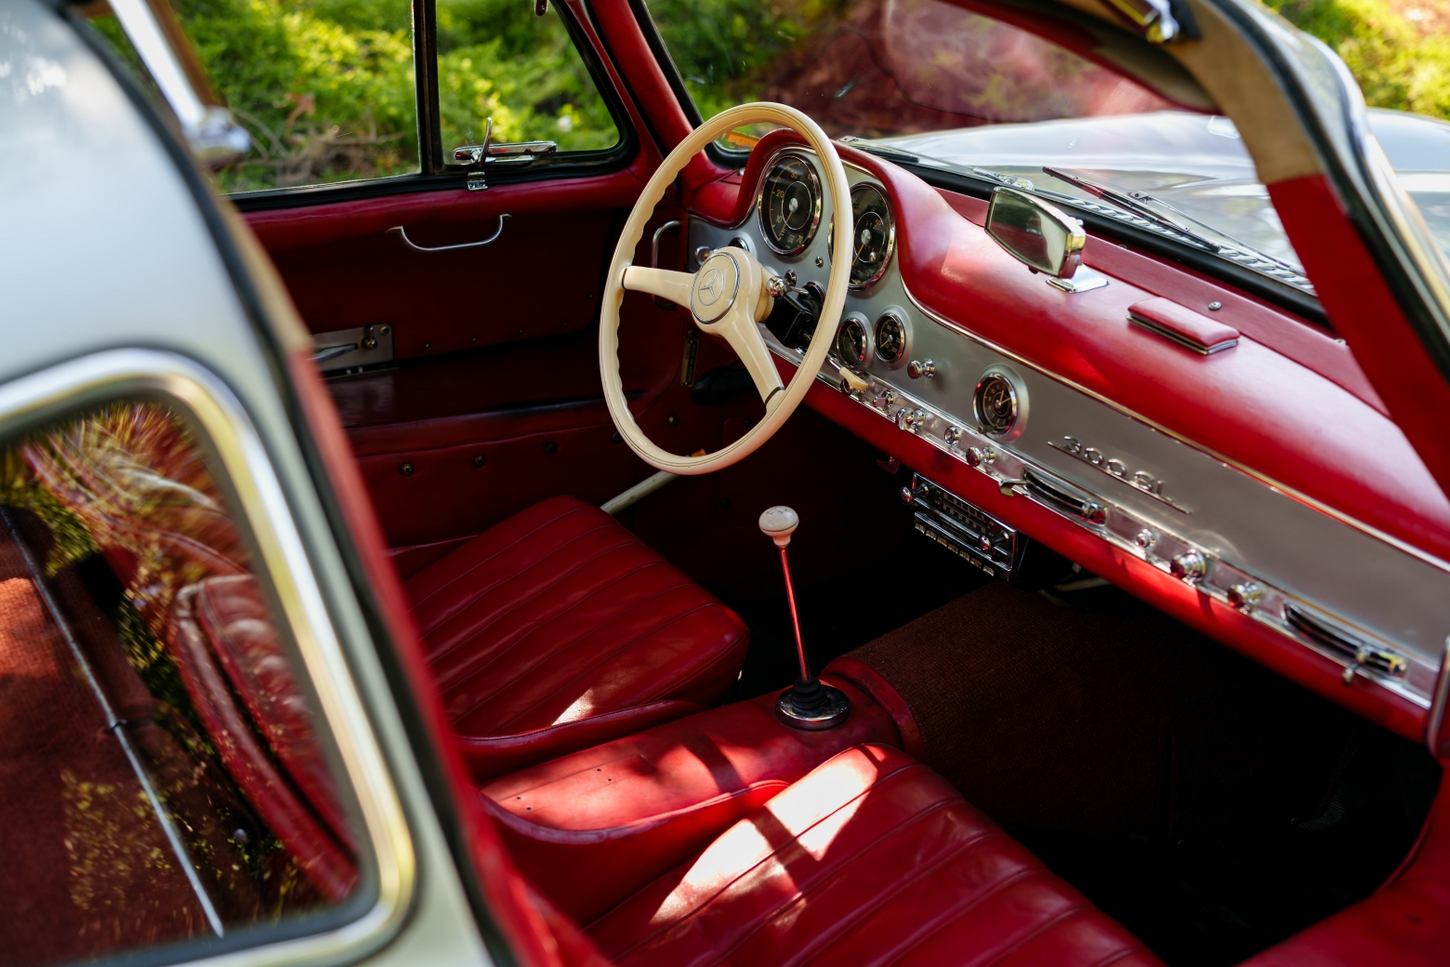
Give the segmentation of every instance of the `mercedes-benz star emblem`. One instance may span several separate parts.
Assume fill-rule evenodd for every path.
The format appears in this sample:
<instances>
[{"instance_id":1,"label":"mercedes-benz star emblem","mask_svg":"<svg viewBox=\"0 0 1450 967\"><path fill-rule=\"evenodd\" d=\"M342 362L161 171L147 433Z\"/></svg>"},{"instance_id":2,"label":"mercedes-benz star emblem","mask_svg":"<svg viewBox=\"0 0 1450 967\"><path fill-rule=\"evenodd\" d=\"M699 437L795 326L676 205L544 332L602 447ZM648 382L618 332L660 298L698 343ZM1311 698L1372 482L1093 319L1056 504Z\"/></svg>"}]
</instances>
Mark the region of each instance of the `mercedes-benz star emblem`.
<instances>
[{"instance_id":1,"label":"mercedes-benz star emblem","mask_svg":"<svg viewBox=\"0 0 1450 967\"><path fill-rule=\"evenodd\" d=\"M705 305L713 305L719 298L723 290L723 275L719 270L711 268L705 275L701 281L698 290L701 294L701 302Z\"/></svg>"}]
</instances>

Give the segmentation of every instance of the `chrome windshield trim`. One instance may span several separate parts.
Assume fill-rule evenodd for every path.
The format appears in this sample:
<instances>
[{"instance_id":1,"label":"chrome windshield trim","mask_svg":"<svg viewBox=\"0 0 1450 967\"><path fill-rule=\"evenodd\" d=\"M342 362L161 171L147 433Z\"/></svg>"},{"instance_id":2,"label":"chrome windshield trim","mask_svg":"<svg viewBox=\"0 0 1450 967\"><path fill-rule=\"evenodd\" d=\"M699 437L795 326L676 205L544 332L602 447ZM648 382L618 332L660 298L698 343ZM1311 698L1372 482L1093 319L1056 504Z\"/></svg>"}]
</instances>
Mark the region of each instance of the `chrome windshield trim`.
<instances>
[{"instance_id":1,"label":"chrome windshield trim","mask_svg":"<svg viewBox=\"0 0 1450 967\"><path fill-rule=\"evenodd\" d=\"M331 963L353 960L379 948L396 934L410 907L416 884L416 855L403 809L281 484L263 442L239 399L217 376L194 361L176 354L144 349L116 349L78 358L0 385L0 434L8 436L25 431L44 421L130 393L156 394L177 402L196 423L224 469L308 673L355 796L371 850L377 893L373 904L352 921L305 936L267 943L263 925L255 928L260 943L208 956L181 955L188 963L213 967L264 967L302 962Z\"/></svg>"}]
</instances>

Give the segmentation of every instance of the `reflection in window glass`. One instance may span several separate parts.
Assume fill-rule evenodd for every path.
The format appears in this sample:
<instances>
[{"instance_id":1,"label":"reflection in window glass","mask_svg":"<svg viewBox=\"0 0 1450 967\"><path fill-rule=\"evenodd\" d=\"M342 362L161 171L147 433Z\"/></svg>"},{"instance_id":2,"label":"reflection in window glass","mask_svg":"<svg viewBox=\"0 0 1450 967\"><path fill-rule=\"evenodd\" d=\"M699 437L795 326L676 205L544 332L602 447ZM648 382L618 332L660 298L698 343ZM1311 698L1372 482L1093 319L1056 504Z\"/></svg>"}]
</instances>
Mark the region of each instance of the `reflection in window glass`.
<instances>
[{"instance_id":1,"label":"reflection in window glass","mask_svg":"<svg viewBox=\"0 0 1450 967\"><path fill-rule=\"evenodd\" d=\"M619 142L619 131L553 5L546 17L535 16L532 3L515 0L437 0L441 137L447 160L453 147L481 142L487 118L493 118L493 141L555 141L560 152L608 149Z\"/></svg>"},{"instance_id":2,"label":"reflection in window glass","mask_svg":"<svg viewBox=\"0 0 1450 967\"><path fill-rule=\"evenodd\" d=\"M176 13L219 97L251 135L252 147L246 158L216 173L220 188L227 192L300 186L401 174L419 170L410 0L172 0ZM113 16L99 16L92 22L124 52L130 49Z\"/></svg>"},{"instance_id":3,"label":"reflection in window glass","mask_svg":"<svg viewBox=\"0 0 1450 967\"><path fill-rule=\"evenodd\" d=\"M833 3L816 0L649 0L649 11L701 115L707 118L728 107L753 100L779 101L797 107L817 121L829 135L874 138L998 123L1153 111L1170 105L1140 85L1022 29L939 0L847 0Z\"/></svg>"},{"instance_id":4,"label":"reflection in window glass","mask_svg":"<svg viewBox=\"0 0 1450 967\"><path fill-rule=\"evenodd\" d=\"M138 403L110 405L42 429L4 451L0 466L0 850L7 862L0 884L0 945L6 962L26 967L100 957L269 923L326 908L349 897L359 880L356 836L321 748L309 703L249 562L247 547L189 433L163 406Z\"/></svg>"}]
</instances>

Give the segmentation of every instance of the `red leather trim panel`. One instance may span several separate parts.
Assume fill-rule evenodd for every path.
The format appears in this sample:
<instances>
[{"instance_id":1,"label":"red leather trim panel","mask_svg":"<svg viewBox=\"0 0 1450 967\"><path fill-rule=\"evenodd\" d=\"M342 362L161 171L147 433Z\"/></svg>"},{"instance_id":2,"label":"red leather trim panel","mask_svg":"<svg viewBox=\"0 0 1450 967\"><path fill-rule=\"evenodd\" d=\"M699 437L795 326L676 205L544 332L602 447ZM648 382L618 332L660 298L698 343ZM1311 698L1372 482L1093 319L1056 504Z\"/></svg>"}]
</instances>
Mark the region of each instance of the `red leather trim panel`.
<instances>
[{"instance_id":1,"label":"red leather trim panel","mask_svg":"<svg viewBox=\"0 0 1450 967\"><path fill-rule=\"evenodd\" d=\"M1400 735L1419 742L1424 736L1426 711L1384 689L1358 678L1349 686L1341 685L1342 666L1265 628L1230 607L1218 603L1144 561L1126 553L1032 501L1002 495L992 480L912 435L904 432L818 381L805 401L819 412L1006 523L1021 530L1091 571L1145 600L1171 616L1241 652L1319 694ZM789 364L776 360L784 378L793 371Z\"/></svg>"},{"instance_id":2,"label":"red leather trim panel","mask_svg":"<svg viewBox=\"0 0 1450 967\"><path fill-rule=\"evenodd\" d=\"M897 728L903 750L912 757L921 760L926 759L926 750L913 714L904 699L875 669L856 659L842 655L830 662L821 674L846 679L868 694L888 712Z\"/></svg>"},{"instance_id":3,"label":"red leather trim panel","mask_svg":"<svg viewBox=\"0 0 1450 967\"><path fill-rule=\"evenodd\" d=\"M1442 486L1450 490L1450 434L1446 434L1443 414L1450 411L1450 387L1422 346L1327 179L1317 174L1268 185L1270 196L1337 330L1344 336L1398 424L1413 443L1420 459ZM1380 450L1378 459L1398 473L1407 469L1398 444L1390 453ZM1422 523L1438 539L1442 529L1439 517ZM1381 440L1369 441L1379 450Z\"/></svg>"},{"instance_id":4,"label":"red leather trim panel","mask_svg":"<svg viewBox=\"0 0 1450 967\"><path fill-rule=\"evenodd\" d=\"M493 528L408 580L407 590L427 645L429 663L457 733L474 736L516 735L670 698L708 707L719 702L738 675L748 641L748 630L736 615L596 507L571 498L559 497L541 502Z\"/></svg>"},{"instance_id":5,"label":"red leather trim panel","mask_svg":"<svg viewBox=\"0 0 1450 967\"><path fill-rule=\"evenodd\" d=\"M700 851L717 835L817 766L843 750L864 742L897 745L896 728L884 708L840 678L832 680L852 701L852 714L842 726L822 732L803 732L784 725L774 715L775 694L701 713L514 773L485 786L482 792L522 870L554 902L582 923L597 917L640 887Z\"/></svg>"},{"instance_id":6,"label":"red leather trim panel","mask_svg":"<svg viewBox=\"0 0 1450 967\"><path fill-rule=\"evenodd\" d=\"M1344 910L1247 961L1243 967L1374 967L1389 963L1402 967L1427 967L1444 964L1450 945L1450 919L1444 912L1450 908L1450 797L1443 782L1418 848L1404 868L1373 896ZM1450 760L1441 760L1441 768L1450 768Z\"/></svg>"},{"instance_id":7,"label":"red leather trim panel","mask_svg":"<svg viewBox=\"0 0 1450 967\"><path fill-rule=\"evenodd\" d=\"M929 310L1016 356L1154 422L1180 436L1396 538L1450 562L1450 504L1397 425L1336 384L1246 335L1234 351L1207 357L1190 354L1128 322L1127 309L1150 294L1121 278L1104 288L1072 296L1047 285L1001 249L981 229L954 211L936 190L900 168L841 145L841 156L873 173L887 186L898 211L897 256L906 287ZM772 149L796 140L786 132L774 132L760 141L742 184L754 186ZM748 214L751 192L741 190L730 207L713 209L731 224ZM720 205L725 199L702 190L690 202ZM1366 445L1374 446L1375 460L1364 459ZM1450 387L1441 391L1450 405Z\"/></svg>"},{"instance_id":8,"label":"red leather trim panel","mask_svg":"<svg viewBox=\"0 0 1450 967\"><path fill-rule=\"evenodd\" d=\"M475 780L482 783L541 761L551 759L651 728L657 725L704 711L703 707L695 703L676 700L663 700L640 706L625 708L528 732L495 736L456 736L455 740L472 771Z\"/></svg>"},{"instance_id":9,"label":"red leather trim panel","mask_svg":"<svg viewBox=\"0 0 1450 967\"><path fill-rule=\"evenodd\" d=\"M896 749L863 744L839 754L718 837L706 850L641 890L586 930L606 955L623 967L634 964L855 965L863 963L1036 965L1151 965L1160 963L1143 946L960 797L945 781Z\"/></svg>"},{"instance_id":10,"label":"red leather trim panel","mask_svg":"<svg viewBox=\"0 0 1450 967\"><path fill-rule=\"evenodd\" d=\"M591 5L605 39L614 52L615 64L648 120L654 134L662 140L665 152L671 150L688 135L693 128L648 44L628 3L618 2Z\"/></svg>"}]
</instances>

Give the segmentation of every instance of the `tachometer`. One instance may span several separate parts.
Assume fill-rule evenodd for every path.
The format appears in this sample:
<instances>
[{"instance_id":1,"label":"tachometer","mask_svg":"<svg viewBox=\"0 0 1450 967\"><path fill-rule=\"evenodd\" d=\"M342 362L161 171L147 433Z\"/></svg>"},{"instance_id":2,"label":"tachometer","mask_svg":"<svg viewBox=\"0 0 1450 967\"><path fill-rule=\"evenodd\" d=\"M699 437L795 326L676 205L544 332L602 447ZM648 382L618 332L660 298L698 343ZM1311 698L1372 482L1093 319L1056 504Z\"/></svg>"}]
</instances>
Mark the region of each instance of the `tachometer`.
<instances>
[{"instance_id":1,"label":"tachometer","mask_svg":"<svg viewBox=\"0 0 1450 967\"><path fill-rule=\"evenodd\" d=\"M869 184L861 184L851 191L854 230L852 244L854 256L850 274L850 286L857 289L868 287L880 279L886 271L894 249L894 222L889 202L880 190Z\"/></svg>"},{"instance_id":2,"label":"tachometer","mask_svg":"<svg viewBox=\"0 0 1450 967\"><path fill-rule=\"evenodd\" d=\"M764 238L771 249L781 255L798 255L815 237L821 214L821 188L816 174L811 164L801 157L787 155L776 162L767 173L759 204L759 212Z\"/></svg>"}]
</instances>

